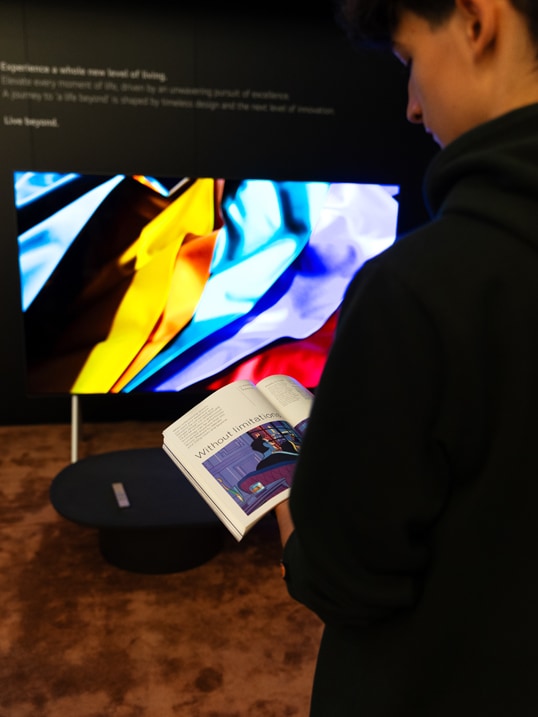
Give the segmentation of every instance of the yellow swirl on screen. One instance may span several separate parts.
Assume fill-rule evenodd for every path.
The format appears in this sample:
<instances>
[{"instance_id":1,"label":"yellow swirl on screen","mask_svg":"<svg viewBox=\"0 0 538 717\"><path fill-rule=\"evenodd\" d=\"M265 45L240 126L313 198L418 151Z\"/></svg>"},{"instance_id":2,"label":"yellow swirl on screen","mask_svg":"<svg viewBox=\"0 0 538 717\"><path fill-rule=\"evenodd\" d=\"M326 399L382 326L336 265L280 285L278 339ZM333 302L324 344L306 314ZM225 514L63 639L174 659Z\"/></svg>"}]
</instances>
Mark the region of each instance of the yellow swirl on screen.
<instances>
[{"instance_id":1,"label":"yellow swirl on screen","mask_svg":"<svg viewBox=\"0 0 538 717\"><path fill-rule=\"evenodd\" d=\"M125 383L119 380L148 343L144 359L146 363L171 336L182 328L191 318L207 280L214 242L215 212L215 179L199 179L143 228L138 237L119 259L120 265L133 274L131 283L120 304L106 339L92 349L71 390L75 394L111 392ZM196 262L188 265L194 255ZM160 328L163 318L166 325Z\"/></svg>"}]
</instances>

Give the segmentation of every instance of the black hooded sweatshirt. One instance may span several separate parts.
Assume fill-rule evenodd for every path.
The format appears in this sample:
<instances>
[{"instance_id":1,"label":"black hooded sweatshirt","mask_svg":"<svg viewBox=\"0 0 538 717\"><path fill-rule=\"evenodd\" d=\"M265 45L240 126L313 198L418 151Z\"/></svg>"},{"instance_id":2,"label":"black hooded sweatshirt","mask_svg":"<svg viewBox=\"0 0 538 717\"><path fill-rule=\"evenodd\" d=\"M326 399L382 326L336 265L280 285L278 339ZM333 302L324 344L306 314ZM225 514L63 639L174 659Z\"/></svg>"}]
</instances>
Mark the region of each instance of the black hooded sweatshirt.
<instances>
[{"instance_id":1,"label":"black hooded sweatshirt","mask_svg":"<svg viewBox=\"0 0 538 717\"><path fill-rule=\"evenodd\" d=\"M325 624L312 697L312 717L532 717L538 716L538 104L509 113L461 136L436 156L424 180L432 221L398 240L391 248L364 265L350 285L342 309L337 335L316 396L289 502L296 527L283 552L290 594L318 614Z\"/></svg>"}]
</instances>

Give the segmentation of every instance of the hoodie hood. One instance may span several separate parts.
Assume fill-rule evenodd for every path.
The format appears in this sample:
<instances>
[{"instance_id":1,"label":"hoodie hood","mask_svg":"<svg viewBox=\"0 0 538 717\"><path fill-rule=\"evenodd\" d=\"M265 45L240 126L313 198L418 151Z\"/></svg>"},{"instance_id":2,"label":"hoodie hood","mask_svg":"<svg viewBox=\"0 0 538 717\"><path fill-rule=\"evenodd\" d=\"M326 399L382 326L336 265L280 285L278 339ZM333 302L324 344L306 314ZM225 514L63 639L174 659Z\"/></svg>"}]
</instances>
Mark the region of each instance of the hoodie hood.
<instances>
[{"instance_id":1,"label":"hoodie hood","mask_svg":"<svg viewBox=\"0 0 538 717\"><path fill-rule=\"evenodd\" d=\"M534 228L538 220L536 209L538 201L538 103L514 111L484 124L466 133L446 147L434 158L425 176L424 190L426 205L432 217L457 213L474 217L487 224L492 224L533 245L538 249L538 232Z\"/></svg>"}]
</instances>

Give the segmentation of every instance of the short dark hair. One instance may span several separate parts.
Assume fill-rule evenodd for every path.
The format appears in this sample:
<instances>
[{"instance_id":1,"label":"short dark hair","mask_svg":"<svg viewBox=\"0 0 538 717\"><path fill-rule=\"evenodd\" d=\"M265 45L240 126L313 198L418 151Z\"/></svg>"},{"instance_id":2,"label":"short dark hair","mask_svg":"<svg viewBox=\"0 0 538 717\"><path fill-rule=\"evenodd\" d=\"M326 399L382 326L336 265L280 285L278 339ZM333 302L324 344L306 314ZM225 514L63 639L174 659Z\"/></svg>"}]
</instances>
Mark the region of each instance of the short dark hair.
<instances>
[{"instance_id":1,"label":"short dark hair","mask_svg":"<svg viewBox=\"0 0 538 717\"><path fill-rule=\"evenodd\" d=\"M455 8L455 0L336 0L337 4L336 16L338 21L352 42L359 45L384 46L390 46L392 37L397 27L402 12L408 10L427 20L433 26L439 26L450 17ZM510 0L511 4L526 18L530 35L538 51L538 2L534 0Z\"/></svg>"}]
</instances>

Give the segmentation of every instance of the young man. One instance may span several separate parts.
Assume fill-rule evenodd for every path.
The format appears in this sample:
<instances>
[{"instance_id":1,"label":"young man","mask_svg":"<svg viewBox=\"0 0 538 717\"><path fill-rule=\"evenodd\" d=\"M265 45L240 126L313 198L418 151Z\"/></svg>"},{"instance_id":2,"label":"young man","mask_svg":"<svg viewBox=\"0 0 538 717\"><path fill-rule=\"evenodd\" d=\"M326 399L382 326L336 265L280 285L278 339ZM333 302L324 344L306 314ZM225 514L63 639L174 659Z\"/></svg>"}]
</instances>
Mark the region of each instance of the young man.
<instances>
[{"instance_id":1,"label":"young man","mask_svg":"<svg viewBox=\"0 0 538 717\"><path fill-rule=\"evenodd\" d=\"M276 509L284 545L283 562L290 594L316 612L325 623L312 696L311 717L535 717L538 713L538 296L538 3L531 0L351 0L343 10L353 39L388 43L409 71L408 119L422 123L442 147L425 176L425 192L432 220L365 265L350 286L342 310L338 333L319 387L288 504ZM337 453L325 441L327 426L338 427L341 445L354 447Z\"/></svg>"}]
</instances>

